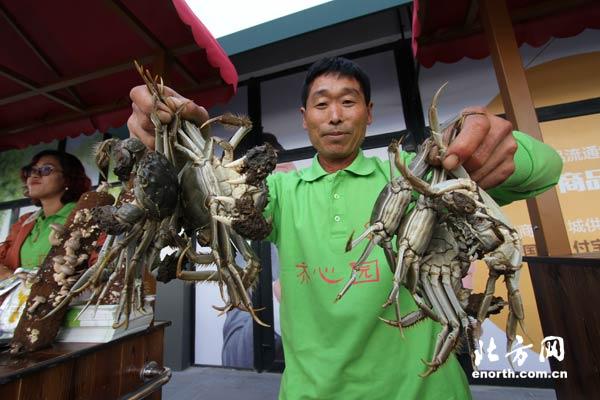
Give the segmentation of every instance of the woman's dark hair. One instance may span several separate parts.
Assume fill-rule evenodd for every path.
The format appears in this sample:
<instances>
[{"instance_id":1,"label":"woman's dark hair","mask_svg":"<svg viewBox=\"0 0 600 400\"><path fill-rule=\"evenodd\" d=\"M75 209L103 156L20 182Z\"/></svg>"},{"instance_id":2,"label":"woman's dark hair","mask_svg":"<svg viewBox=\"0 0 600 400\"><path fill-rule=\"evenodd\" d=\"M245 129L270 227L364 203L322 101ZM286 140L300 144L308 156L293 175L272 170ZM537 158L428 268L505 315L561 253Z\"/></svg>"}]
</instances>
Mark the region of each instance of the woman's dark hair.
<instances>
[{"instance_id":1,"label":"woman's dark hair","mask_svg":"<svg viewBox=\"0 0 600 400\"><path fill-rule=\"evenodd\" d=\"M61 198L62 204L77 201L83 193L90 190L91 186L91 181L85 172L84 166L78 158L72 154L56 150L44 150L34 155L30 163L22 168L20 175L22 182L26 184L28 169L34 165L44 156L51 156L57 159L61 167L65 183L65 188L69 188L63 194ZM39 206L42 204L37 200L31 199L35 205ZM24 195L30 197L25 186Z\"/></svg>"},{"instance_id":2,"label":"woman's dark hair","mask_svg":"<svg viewBox=\"0 0 600 400\"><path fill-rule=\"evenodd\" d=\"M371 91L370 81L367 75L357 64L350 60L342 57L327 57L317 61L309 68L302 88L301 97L302 105L306 107L307 98L313 81L320 76L330 74L356 79L360 85L367 105L370 103Z\"/></svg>"}]
</instances>

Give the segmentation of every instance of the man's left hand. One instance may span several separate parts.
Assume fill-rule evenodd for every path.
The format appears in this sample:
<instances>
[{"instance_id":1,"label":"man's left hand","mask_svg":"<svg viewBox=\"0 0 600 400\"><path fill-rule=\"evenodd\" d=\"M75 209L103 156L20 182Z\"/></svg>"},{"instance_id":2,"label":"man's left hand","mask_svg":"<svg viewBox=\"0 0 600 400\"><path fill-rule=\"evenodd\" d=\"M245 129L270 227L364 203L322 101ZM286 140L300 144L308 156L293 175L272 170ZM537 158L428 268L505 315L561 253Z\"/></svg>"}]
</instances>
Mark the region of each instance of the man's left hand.
<instances>
[{"instance_id":1,"label":"man's left hand","mask_svg":"<svg viewBox=\"0 0 600 400\"><path fill-rule=\"evenodd\" d=\"M476 183L483 189L495 187L505 181L515 171L514 156L518 146L512 134L512 125L509 121L492 114L482 107L470 107L462 111L464 116L462 128L448 148L443 163L445 169L452 170L461 164Z\"/></svg>"}]
</instances>

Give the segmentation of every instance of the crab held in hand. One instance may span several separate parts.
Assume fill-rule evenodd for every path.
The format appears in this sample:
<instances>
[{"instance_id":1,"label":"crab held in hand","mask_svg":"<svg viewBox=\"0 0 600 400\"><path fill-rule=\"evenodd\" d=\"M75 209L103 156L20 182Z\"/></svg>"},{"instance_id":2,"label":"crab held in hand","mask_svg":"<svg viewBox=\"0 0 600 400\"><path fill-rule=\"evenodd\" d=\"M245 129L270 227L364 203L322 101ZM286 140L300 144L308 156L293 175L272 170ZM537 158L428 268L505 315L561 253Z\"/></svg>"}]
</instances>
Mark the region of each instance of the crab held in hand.
<instances>
[{"instance_id":1,"label":"crab held in hand","mask_svg":"<svg viewBox=\"0 0 600 400\"><path fill-rule=\"evenodd\" d=\"M207 121L201 128L182 120L182 129L178 130L178 142L173 145L185 158L186 163L181 172L181 211L184 229L188 234L195 233L201 245L210 247L210 254L199 254L191 249L191 243L187 246L180 246L180 255L197 264L216 263L217 271L182 271L182 262L178 262L176 276L181 279L192 280L214 280L218 282L226 305L217 309L224 311L237 307L249 311L257 322L262 323L254 313L248 292L255 282L261 266L246 239L261 240L271 232L271 223L263 217L262 212L268 200L267 186L264 181L267 175L275 168L277 156L273 148L267 144L250 149L244 157L234 161L234 150L252 126L247 119L227 114ZM215 122L238 128L229 140L203 134L204 128ZM246 264L245 269L235 263L235 250L240 252ZM222 148L222 157L215 156L216 147ZM222 288L227 288L227 296ZM164 267L172 266L172 262Z\"/></svg>"}]
</instances>

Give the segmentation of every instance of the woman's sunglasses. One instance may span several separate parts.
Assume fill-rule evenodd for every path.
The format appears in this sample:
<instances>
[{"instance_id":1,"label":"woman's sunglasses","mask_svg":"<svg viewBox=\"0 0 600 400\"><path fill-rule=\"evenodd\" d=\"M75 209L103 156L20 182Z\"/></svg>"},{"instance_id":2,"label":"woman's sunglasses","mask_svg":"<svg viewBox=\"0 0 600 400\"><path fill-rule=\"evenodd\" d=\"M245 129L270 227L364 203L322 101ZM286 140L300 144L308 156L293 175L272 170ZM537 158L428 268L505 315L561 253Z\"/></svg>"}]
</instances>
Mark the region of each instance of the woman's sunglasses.
<instances>
[{"instance_id":1,"label":"woman's sunglasses","mask_svg":"<svg viewBox=\"0 0 600 400\"><path fill-rule=\"evenodd\" d=\"M27 178L33 175L41 176L41 177L50 175L54 172L62 172L62 171L55 168L54 166L50 165L43 165L39 167L32 166L28 166L23 168L23 172L26 178Z\"/></svg>"}]
</instances>

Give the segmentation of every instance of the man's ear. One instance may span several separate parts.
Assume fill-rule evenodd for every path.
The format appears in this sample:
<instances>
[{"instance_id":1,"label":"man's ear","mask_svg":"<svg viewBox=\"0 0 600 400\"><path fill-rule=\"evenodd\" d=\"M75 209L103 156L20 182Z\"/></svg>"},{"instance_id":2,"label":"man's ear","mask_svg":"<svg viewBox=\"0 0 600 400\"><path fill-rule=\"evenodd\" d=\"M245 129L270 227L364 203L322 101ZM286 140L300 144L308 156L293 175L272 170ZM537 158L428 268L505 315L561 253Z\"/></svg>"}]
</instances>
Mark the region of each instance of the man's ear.
<instances>
[{"instance_id":1,"label":"man's ear","mask_svg":"<svg viewBox=\"0 0 600 400\"><path fill-rule=\"evenodd\" d=\"M301 107L300 110L300 112L302 116L302 124L304 129L306 130L307 128L305 117L305 113L306 111L305 107Z\"/></svg>"}]
</instances>

